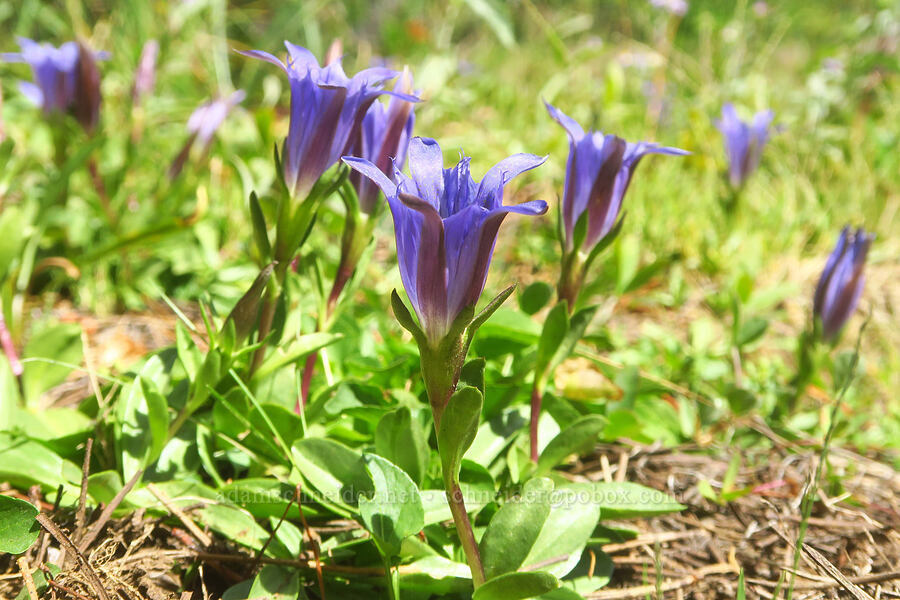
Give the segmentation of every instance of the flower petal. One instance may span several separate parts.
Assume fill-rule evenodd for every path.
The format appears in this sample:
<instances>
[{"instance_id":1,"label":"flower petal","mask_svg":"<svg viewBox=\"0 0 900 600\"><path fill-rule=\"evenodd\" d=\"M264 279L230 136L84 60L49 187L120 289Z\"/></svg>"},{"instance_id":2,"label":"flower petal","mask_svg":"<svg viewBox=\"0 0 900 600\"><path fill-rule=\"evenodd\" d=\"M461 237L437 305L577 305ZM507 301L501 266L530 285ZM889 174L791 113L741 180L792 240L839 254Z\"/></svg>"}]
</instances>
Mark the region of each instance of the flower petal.
<instances>
[{"instance_id":1,"label":"flower petal","mask_svg":"<svg viewBox=\"0 0 900 600\"><path fill-rule=\"evenodd\" d=\"M547 160L548 156L541 157L533 154L519 153L503 159L491 168L480 183L476 196L476 202L488 209L498 208L501 202L503 187L512 179L525 171L533 169L541 165ZM495 201L495 205L487 205L486 201L490 199Z\"/></svg>"},{"instance_id":2,"label":"flower petal","mask_svg":"<svg viewBox=\"0 0 900 600\"><path fill-rule=\"evenodd\" d=\"M355 157L345 156L340 159L353 169L373 181L382 191L386 197L397 196L397 185L388 178L376 165L365 159Z\"/></svg>"},{"instance_id":3,"label":"flower petal","mask_svg":"<svg viewBox=\"0 0 900 600\"><path fill-rule=\"evenodd\" d=\"M583 128L574 120L552 105L545 101L544 104L551 117L559 123L567 132L572 141L576 142L582 138L585 134Z\"/></svg>"},{"instance_id":4,"label":"flower petal","mask_svg":"<svg viewBox=\"0 0 900 600\"><path fill-rule=\"evenodd\" d=\"M444 336L450 324L448 310L448 282L444 224L437 210L426 201L412 195L400 194L399 199L405 206L417 212L422 216L421 227L419 231L418 256L416 276L416 295L418 300L420 321L430 340L439 340Z\"/></svg>"},{"instance_id":5,"label":"flower petal","mask_svg":"<svg viewBox=\"0 0 900 600\"><path fill-rule=\"evenodd\" d=\"M436 141L430 138L415 137L409 142L408 153L408 158L411 174L417 186L419 196L439 211L444 189L444 179L443 158L441 150Z\"/></svg>"},{"instance_id":6,"label":"flower petal","mask_svg":"<svg viewBox=\"0 0 900 600\"><path fill-rule=\"evenodd\" d=\"M287 73L289 70L287 66L279 59L273 55L267 52L259 50L250 50L246 51L240 50L235 51L241 55L265 61L277 66Z\"/></svg>"}]
</instances>

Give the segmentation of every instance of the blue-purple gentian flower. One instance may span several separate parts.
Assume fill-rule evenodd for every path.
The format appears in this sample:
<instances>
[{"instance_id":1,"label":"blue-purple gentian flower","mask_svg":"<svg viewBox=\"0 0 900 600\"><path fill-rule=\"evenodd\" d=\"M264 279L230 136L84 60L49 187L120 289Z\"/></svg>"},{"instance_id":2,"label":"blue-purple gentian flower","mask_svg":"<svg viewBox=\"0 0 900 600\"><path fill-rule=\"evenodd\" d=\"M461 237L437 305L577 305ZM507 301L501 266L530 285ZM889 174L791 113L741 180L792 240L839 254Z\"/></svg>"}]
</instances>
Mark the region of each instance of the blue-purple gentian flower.
<instances>
[{"instance_id":1,"label":"blue-purple gentian flower","mask_svg":"<svg viewBox=\"0 0 900 600\"><path fill-rule=\"evenodd\" d=\"M134 80L132 91L132 98L135 105L141 104L143 99L151 93L155 85L156 77L156 66L160 48L158 41L154 39L150 39L143 46L137 67L135 71Z\"/></svg>"},{"instance_id":2,"label":"blue-purple gentian flower","mask_svg":"<svg viewBox=\"0 0 900 600\"><path fill-rule=\"evenodd\" d=\"M825 341L834 341L856 307L864 287L865 279L863 271L868 251L875 236L867 233L860 227L855 232L848 227L844 227L833 251L828 259L815 291L813 311L815 318L820 322L822 336Z\"/></svg>"},{"instance_id":3,"label":"blue-purple gentian flower","mask_svg":"<svg viewBox=\"0 0 900 600\"><path fill-rule=\"evenodd\" d=\"M662 9L671 14L677 16L682 17L687 13L689 6L688 2L685 0L650 0L650 4L656 8Z\"/></svg>"},{"instance_id":4,"label":"blue-purple gentian flower","mask_svg":"<svg viewBox=\"0 0 900 600\"><path fill-rule=\"evenodd\" d=\"M362 121L357 140L349 153L356 157L365 159L378 167L387 176L393 180L394 169L403 169L415 119L413 103L398 97L391 97L387 106L378 101L373 102L367 111ZM378 205L379 188L372 180L355 170L350 176L350 180L357 193L361 212L370 215L374 214ZM412 91L412 77L405 71L398 80L394 91L409 95Z\"/></svg>"},{"instance_id":5,"label":"blue-purple gentian flower","mask_svg":"<svg viewBox=\"0 0 900 600\"><path fill-rule=\"evenodd\" d=\"M562 203L562 216L567 251L575 250L573 238L575 227L582 215L586 215L587 222L586 236L581 249L589 253L614 227L621 212L623 200L634 172L642 158L648 154L689 155L685 150L644 142L630 143L614 135L605 135L598 131L585 132L578 123L548 103L545 103L549 114L567 131L570 141L564 195Z\"/></svg>"},{"instance_id":6,"label":"blue-purple gentian flower","mask_svg":"<svg viewBox=\"0 0 900 600\"><path fill-rule=\"evenodd\" d=\"M763 149L770 135L770 126L775 114L769 110L759 112L755 114L751 122L745 123L738 116L734 107L731 103L727 103L723 106L721 120L715 122L716 126L723 135L727 157L729 162L729 179L733 188L737 189L742 187L748 177L759 165Z\"/></svg>"},{"instance_id":7,"label":"blue-purple gentian flower","mask_svg":"<svg viewBox=\"0 0 900 600\"><path fill-rule=\"evenodd\" d=\"M168 176L173 179L179 175L187 159L194 144L199 144L204 152L208 150L216 132L220 127L231 110L244 100L246 93L242 90L237 90L225 98L217 98L209 101L196 108L189 118L186 126L189 136L186 142L170 167Z\"/></svg>"},{"instance_id":8,"label":"blue-purple gentian flower","mask_svg":"<svg viewBox=\"0 0 900 600\"><path fill-rule=\"evenodd\" d=\"M100 76L96 60L106 58L106 53L95 53L82 44L72 41L62 44L59 48L47 43L42 44L21 36L18 40L21 49L20 53L4 53L1 58L8 62L23 62L31 65L34 82L20 81L19 86L22 93L48 116L57 113L71 113L87 132L92 132L99 120L100 92Z\"/></svg>"},{"instance_id":9,"label":"blue-purple gentian flower","mask_svg":"<svg viewBox=\"0 0 900 600\"><path fill-rule=\"evenodd\" d=\"M256 50L241 53L247 56L267 61L282 68L288 76L291 88L291 104L289 132L282 151L283 172L286 185L294 198L304 199L324 172L350 150L350 145L370 105L380 94L388 94L410 101L418 101L415 97L383 90L383 83L397 76L397 71L378 67L364 70L349 78L343 70L339 59L321 68L313 53L304 48L285 41L288 53L287 64L267 52Z\"/></svg>"},{"instance_id":10,"label":"blue-purple gentian flower","mask_svg":"<svg viewBox=\"0 0 900 600\"><path fill-rule=\"evenodd\" d=\"M503 160L490 169L480 183L472 178L469 171L470 158L464 156L455 167L444 169L441 149L434 139L415 137L409 145L410 178L395 169L395 183L383 173L379 167L364 159L344 157L344 162L376 183L384 193L393 215L401 279L429 342L436 345L448 334L450 327L463 310L475 306L483 290L499 227L507 214L541 215L547 211L547 202L535 200L512 206L502 205L504 187L512 178L543 163L547 158L528 154L516 154Z\"/></svg>"}]
</instances>

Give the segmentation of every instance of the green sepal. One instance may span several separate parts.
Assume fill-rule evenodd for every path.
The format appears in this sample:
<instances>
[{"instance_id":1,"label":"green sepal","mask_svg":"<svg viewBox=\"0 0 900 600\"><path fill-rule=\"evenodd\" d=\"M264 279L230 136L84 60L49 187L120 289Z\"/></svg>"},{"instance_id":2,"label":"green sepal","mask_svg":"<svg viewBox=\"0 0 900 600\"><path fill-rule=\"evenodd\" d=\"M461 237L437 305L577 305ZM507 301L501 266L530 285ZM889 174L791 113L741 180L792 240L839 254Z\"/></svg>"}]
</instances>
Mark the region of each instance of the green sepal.
<instances>
[{"instance_id":1,"label":"green sepal","mask_svg":"<svg viewBox=\"0 0 900 600\"><path fill-rule=\"evenodd\" d=\"M618 238L621 232L627 212L623 212L619 219L613 227L597 244L590 252L584 263L584 269L588 269L594 260Z\"/></svg>"},{"instance_id":2,"label":"green sepal","mask_svg":"<svg viewBox=\"0 0 900 600\"><path fill-rule=\"evenodd\" d=\"M425 334L416 322L395 289L391 293L391 304L395 317L403 328L410 332L413 336L420 348L426 344Z\"/></svg>"},{"instance_id":3,"label":"green sepal","mask_svg":"<svg viewBox=\"0 0 900 600\"><path fill-rule=\"evenodd\" d=\"M458 481L461 464L464 454L472 444L477 432L483 404L483 397L479 390L470 386L464 386L457 390L450 399L440 419L438 430L438 448L442 463L443 475L445 482Z\"/></svg>"},{"instance_id":4,"label":"green sepal","mask_svg":"<svg viewBox=\"0 0 900 600\"><path fill-rule=\"evenodd\" d=\"M247 292L240 298L226 319L221 333L224 335L230 324L234 326L234 347L238 346L246 340L253 328L257 324L260 301L276 264L274 260L262 269Z\"/></svg>"},{"instance_id":5,"label":"green sepal","mask_svg":"<svg viewBox=\"0 0 900 600\"><path fill-rule=\"evenodd\" d=\"M466 341L465 348L468 349L476 332L494 313L516 289L517 284L512 284L497 295L468 323L466 330Z\"/></svg>"},{"instance_id":6,"label":"green sepal","mask_svg":"<svg viewBox=\"0 0 900 600\"><path fill-rule=\"evenodd\" d=\"M254 239L257 248L263 261L271 261L272 250L270 245L265 217L258 199L257 195L255 191L250 193L249 201L250 213Z\"/></svg>"}]
</instances>

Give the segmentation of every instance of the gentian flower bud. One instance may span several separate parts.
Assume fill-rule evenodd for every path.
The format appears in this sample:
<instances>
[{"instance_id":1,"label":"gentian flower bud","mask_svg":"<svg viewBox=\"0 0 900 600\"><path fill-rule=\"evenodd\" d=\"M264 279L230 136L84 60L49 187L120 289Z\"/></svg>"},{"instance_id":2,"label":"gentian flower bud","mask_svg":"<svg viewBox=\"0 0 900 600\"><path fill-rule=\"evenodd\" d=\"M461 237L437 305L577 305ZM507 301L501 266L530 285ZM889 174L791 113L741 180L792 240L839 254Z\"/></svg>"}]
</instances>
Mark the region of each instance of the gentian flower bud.
<instances>
[{"instance_id":1,"label":"gentian flower bud","mask_svg":"<svg viewBox=\"0 0 900 600\"><path fill-rule=\"evenodd\" d=\"M429 344L437 346L463 311L474 307L483 290L499 227L508 213L539 215L546 213L547 203L537 199L513 206L503 206L503 188L512 178L543 163L547 158L528 154L518 154L508 157L491 168L480 183L472 178L469 171L470 158L465 157L453 168L444 169L441 149L434 139L415 137L409 143L410 178L395 169L395 183L376 165L362 158L344 157L344 162L370 179L384 192L393 215L401 279Z\"/></svg>"},{"instance_id":2,"label":"gentian flower bud","mask_svg":"<svg viewBox=\"0 0 900 600\"><path fill-rule=\"evenodd\" d=\"M835 340L854 310L862 293L865 281L863 270L868 251L875 236L866 233L861 227L854 232L848 227L844 227L833 251L828 259L815 291L813 311L814 317L821 326L822 338L829 343Z\"/></svg>"},{"instance_id":3,"label":"gentian flower bud","mask_svg":"<svg viewBox=\"0 0 900 600\"><path fill-rule=\"evenodd\" d=\"M207 102L198 107L190 116L186 126L189 134L188 139L182 149L176 157L169 169L169 176L172 180L179 175L187 159L194 144L199 142L204 152L208 151L214 135L232 109L244 100L246 93L242 90L236 90L226 98L217 98Z\"/></svg>"},{"instance_id":4,"label":"gentian flower bud","mask_svg":"<svg viewBox=\"0 0 900 600\"><path fill-rule=\"evenodd\" d=\"M18 38L21 53L6 53L1 56L8 62L26 62L31 66L35 82L20 82L20 89L25 96L48 116L57 113L71 113L88 133L92 132L99 120L100 90L100 76L95 60L105 58L107 53L95 53L81 43L67 42L57 48L49 44L40 44L26 38Z\"/></svg>"},{"instance_id":5,"label":"gentian flower bud","mask_svg":"<svg viewBox=\"0 0 900 600\"><path fill-rule=\"evenodd\" d=\"M380 101L373 102L364 116L359 133L358 141L354 146L352 155L365 159L374 164L387 176L393 180L394 168L402 169L405 163L407 151L415 120L412 102L393 96L386 107ZM350 174L350 180L356 191L361 211L369 216L376 212L379 190L374 182L357 171ZM394 91L407 95L412 93L412 76L405 70L395 85Z\"/></svg>"},{"instance_id":6,"label":"gentian flower bud","mask_svg":"<svg viewBox=\"0 0 900 600\"><path fill-rule=\"evenodd\" d=\"M722 119L714 123L723 135L727 157L729 162L729 180L733 188L738 189L742 187L750 174L758 167L763 149L768 139L770 131L770 126L775 114L769 110L759 112L755 114L751 123L745 123L739 118L733 105L727 102L722 109Z\"/></svg>"},{"instance_id":7,"label":"gentian flower bud","mask_svg":"<svg viewBox=\"0 0 900 600\"><path fill-rule=\"evenodd\" d=\"M344 72L339 59L321 68L314 55L307 49L285 42L289 54L286 64L267 52L255 50L241 53L277 65L288 75L291 87L291 113L289 130L281 157L285 184L294 198L305 199L324 172L346 154L368 108L379 94L388 94L410 101L418 101L415 97L382 90L382 83L397 76L395 71L384 68L372 68L364 70L349 78Z\"/></svg>"},{"instance_id":8,"label":"gentian flower bud","mask_svg":"<svg viewBox=\"0 0 900 600\"><path fill-rule=\"evenodd\" d=\"M155 86L156 74L156 67L160 46L156 39L151 39L144 44L135 73L132 91L132 97L134 105L140 105L144 97L150 94Z\"/></svg>"},{"instance_id":9,"label":"gentian flower bud","mask_svg":"<svg viewBox=\"0 0 900 600\"><path fill-rule=\"evenodd\" d=\"M578 123L548 103L545 103L549 114L569 133L570 149L567 163L565 187L562 205L562 214L566 251L578 250L588 253L613 230L621 211L623 199L635 170L643 156L653 153L675 155L687 155L687 151L646 142L630 143L614 135L605 135L597 131L585 132ZM586 235L580 248L575 248L574 233L578 222L584 215L587 219Z\"/></svg>"}]
</instances>

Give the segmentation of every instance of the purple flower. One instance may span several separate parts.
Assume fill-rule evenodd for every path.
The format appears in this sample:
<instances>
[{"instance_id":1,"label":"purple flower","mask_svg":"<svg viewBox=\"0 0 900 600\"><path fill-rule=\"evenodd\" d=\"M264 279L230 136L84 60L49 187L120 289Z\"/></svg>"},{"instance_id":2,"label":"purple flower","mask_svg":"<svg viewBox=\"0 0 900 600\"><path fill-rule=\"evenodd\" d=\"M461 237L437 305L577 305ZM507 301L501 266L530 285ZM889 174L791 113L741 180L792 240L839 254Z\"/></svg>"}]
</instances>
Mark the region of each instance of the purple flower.
<instances>
[{"instance_id":1,"label":"purple flower","mask_svg":"<svg viewBox=\"0 0 900 600\"><path fill-rule=\"evenodd\" d=\"M377 101L372 103L362 121L358 140L351 153L357 157L363 158L377 166L387 176L393 180L394 169L402 169L405 163L407 151L415 120L412 102L393 96L387 106ZM350 176L350 181L356 190L362 212L370 215L374 214L377 204L379 189L372 180L355 171ZM395 91L408 95L412 90L412 78L405 71L395 86Z\"/></svg>"},{"instance_id":2,"label":"purple flower","mask_svg":"<svg viewBox=\"0 0 900 600\"><path fill-rule=\"evenodd\" d=\"M26 62L32 67L34 82L20 82L20 91L47 115L58 113L71 113L89 133L93 130L99 120L100 90L100 76L95 60L106 58L106 53L95 53L78 42L66 42L58 48L46 43L40 44L27 38L17 38L22 51L18 53L3 53L2 58L9 62Z\"/></svg>"},{"instance_id":3,"label":"purple flower","mask_svg":"<svg viewBox=\"0 0 900 600\"><path fill-rule=\"evenodd\" d=\"M684 16L689 8L688 2L685 0L650 0L650 4L656 8L662 9L671 14L677 16Z\"/></svg>"},{"instance_id":4,"label":"purple flower","mask_svg":"<svg viewBox=\"0 0 900 600\"><path fill-rule=\"evenodd\" d=\"M585 132L578 123L548 103L545 103L549 114L569 133L570 149L567 164L565 188L562 204L562 215L567 251L575 250L573 237L576 225L586 212L587 222L586 236L582 248L589 253L613 228L621 211L623 199L635 170L644 155L654 153L676 155L690 154L680 149L660 146L654 143L630 143L614 135L605 135L597 131Z\"/></svg>"},{"instance_id":5,"label":"purple flower","mask_svg":"<svg viewBox=\"0 0 900 600\"><path fill-rule=\"evenodd\" d=\"M365 159L344 157L344 162L376 183L385 194L393 215L401 278L429 342L436 345L448 334L451 325L464 309L474 306L483 290L499 226L509 212L539 216L547 211L547 202L536 200L513 206L502 206L504 186L514 177L543 163L547 158L528 154L518 154L508 157L491 168L479 184L469 173L470 158L464 157L454 168L444 169L441 149L434 139L415 137L409 143L410 178L395 169L396 185L378 167Z\"/></svg>"},{"instance_id":6,"label":"purple flower","mask_svg":"<svg viewBox=\"0 0 900 600\"><path fill-rule=\"evenodd\" d=\"M143 98L151 93L155 85L156 73L156 65L160 47L158 42L153 38L144 44L135 73L132 94L133 101L135 105L140 104Z\"/></svg>"},{"instance_id":7,"label":"purple flower","mask_svg":"<svg viewBox=\"0 0 900 600\"><path fill-rule=\"evenodd\" d=\"M714 123L723 135L729 164L729 177L731 185L736 189L741 187L752 172L758 167L763 149L768 139L770 131L770 125L774 117L773 112L769 110L758 112L753 118L752 123L746 123L740 120L734 107L731 103L726 103L722 109L722 119Z\"/></svg>"},{"instance_id":8,"label":"purple flower","mask_svg":"<svg viewBox=\"0 0 900 600\"><path fill-rule=\"evenodd\" d=\"M203 104L193 111L187 122L187 128L189 135L188 139L175 159L169 169L169 177L173 179L179 175L187 159L194 144L199 143L202 147L204 152L208 150L214 135L232 109L244 100L246 93L242 90L236 90L226 98L217 98Z\"/></svg>"},{"instance_id":9,"label":"purple flower","mask_svg":"<svg viewBox=\"0 0 900 600\"><path fill-rule=\"evenodd\" d=\"M254 50L242 54L269 62L282 68L288 76L291 87L291 114L289 131L283 147L282 158L285 183L295 198L305 198L321 175L346 152L367 110L376 97L385 93L410 101L417 101L417 98L393 92L385 92L382 88L383 83L397 76L395 71L384 68L372 68L361 71L351 78L346 77L339 60L321 68L316 58L307 49L285 42L288 53L287 64L283 63L273 55L262 51Z\"/></svg>"},{"instance_id":10,"label":"purple flower","mask_svg":"<svg viewBox=\"0 0 900 600\"><path fill-rule=\"evenodd\" d=\"M835 247L828 259L815 291L813 311L815 318L821 322L823 338L827 341L833 341L846 323L856 306L863 290L865 279L863 271L867 254L871 244L874 239L874 234L867 234L862 228L858 228L855 232L845 225Z\"/></svg>"}]
</instances>

